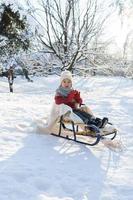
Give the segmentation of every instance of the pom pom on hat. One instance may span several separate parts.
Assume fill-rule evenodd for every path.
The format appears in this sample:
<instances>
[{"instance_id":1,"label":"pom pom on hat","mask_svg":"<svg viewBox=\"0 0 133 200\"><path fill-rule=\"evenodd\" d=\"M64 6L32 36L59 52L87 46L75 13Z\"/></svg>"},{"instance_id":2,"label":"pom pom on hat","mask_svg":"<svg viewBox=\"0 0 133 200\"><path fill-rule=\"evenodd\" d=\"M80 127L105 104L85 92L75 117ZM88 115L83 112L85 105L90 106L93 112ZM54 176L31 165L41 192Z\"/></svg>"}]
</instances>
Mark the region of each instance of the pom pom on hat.
<instances>
[{"instance_id":1,"label":"pom pom on hat","mask_svg":"<svg viewBox=\"0 0 133 200\"><path fill-rule=\"evenodd\" d=\"M61 82L65 79L68 79L72 81L72 75L70 71L63 71L61 74L60 80Z\"/></svg>"}]
</instances>

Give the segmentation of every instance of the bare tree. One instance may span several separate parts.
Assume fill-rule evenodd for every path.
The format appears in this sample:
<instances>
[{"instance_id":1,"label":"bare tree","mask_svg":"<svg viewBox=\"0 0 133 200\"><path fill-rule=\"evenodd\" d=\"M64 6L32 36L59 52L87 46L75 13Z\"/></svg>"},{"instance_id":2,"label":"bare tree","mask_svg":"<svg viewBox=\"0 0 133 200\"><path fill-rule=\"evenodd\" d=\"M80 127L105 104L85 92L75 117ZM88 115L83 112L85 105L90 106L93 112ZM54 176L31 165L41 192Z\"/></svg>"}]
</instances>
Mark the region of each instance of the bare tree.
<instances>
[{"instance_id":1,"label":"bare tree","mask_svg":"<svg viewBox=\"0 0 133 200\"><path fill-rule=\"evenodd\" d=\"M118 15L120 20L121 20L121 35L123 35L123 40L122 55L121 53L122 57L121 59L123 60L123 66L126 66L129 61L132 60L132 53L133 35L132 21L133 19L133 1L131 0L124 0L126 1L118 0L120 1L116 1L116 6L117 6L119 11Z\"/></svg>"},{"instance_id":2,"label":"bare tree","mask_svg":"<svg viewBox=\"0 0 133 200\"><path fill-rule=\"evenodd\" d=\"M38 1L39 5L37 8L34 8L30 1L28 0L27 1L29 7L30 15L37 21L38 27L40 26L43 32L40 35L39 28L36 29L36 34L38 38L44 46L44 47L49 49L62 63L62 69L66 68L71 71L75 63L84 57L90 47L91 42L96 35L100 32L103 26L106 19L110 15L111 11L104 13L105 8L103 6L103 1L100 5L96 0L63 0L65 1L57 0L42 0ZM40 21L39 19L40 16Z\"/></svg>"}]
</instances>

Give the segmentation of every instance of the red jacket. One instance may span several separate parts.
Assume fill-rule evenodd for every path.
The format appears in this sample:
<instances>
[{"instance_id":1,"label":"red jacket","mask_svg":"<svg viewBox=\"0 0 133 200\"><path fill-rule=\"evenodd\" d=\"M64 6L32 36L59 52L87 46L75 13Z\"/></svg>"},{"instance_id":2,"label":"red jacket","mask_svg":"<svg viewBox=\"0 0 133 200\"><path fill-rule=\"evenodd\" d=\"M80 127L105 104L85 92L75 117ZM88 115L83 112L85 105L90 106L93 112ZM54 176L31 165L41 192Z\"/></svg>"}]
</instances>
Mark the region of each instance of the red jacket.
<instances>
[{"instance_id":1,"label":"red jacket","mask_svg":"<svg viewBox=\"0 0 133 200\"><path fill-rule=\"evenodd\" d=\"M65 97L58 93L55 97L55 103L59 105L60 104L65 104L69 106L73 109L75 108L75 103L82 104L82 100L80 96L80 92L76 91L78 90L73 90L67 95L69 96Z\"/></svg>"}]
</instances>

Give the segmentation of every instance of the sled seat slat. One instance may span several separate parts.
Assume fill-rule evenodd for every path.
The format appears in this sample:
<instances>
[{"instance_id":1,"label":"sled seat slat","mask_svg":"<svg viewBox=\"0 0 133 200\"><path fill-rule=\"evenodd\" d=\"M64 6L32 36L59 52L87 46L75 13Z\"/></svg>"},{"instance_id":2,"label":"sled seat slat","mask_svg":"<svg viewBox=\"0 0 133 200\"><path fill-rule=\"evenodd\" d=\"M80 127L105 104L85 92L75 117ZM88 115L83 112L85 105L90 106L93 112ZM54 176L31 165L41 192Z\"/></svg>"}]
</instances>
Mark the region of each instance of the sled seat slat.
<instances>
[{"instance_id":1,"label":"sled seat slat","mask_svg":"<svg viewBox=\"0 0 133 200\"><path fill-rule=\"evenodd\" d=\"M74 123L76 125L86 125L80 122L75 122L71 119L62 119L62 121L61 119L62 123L69 124ZM59 122L60 122L60 121L59 120Z\"/></svg>"}]
</instances>

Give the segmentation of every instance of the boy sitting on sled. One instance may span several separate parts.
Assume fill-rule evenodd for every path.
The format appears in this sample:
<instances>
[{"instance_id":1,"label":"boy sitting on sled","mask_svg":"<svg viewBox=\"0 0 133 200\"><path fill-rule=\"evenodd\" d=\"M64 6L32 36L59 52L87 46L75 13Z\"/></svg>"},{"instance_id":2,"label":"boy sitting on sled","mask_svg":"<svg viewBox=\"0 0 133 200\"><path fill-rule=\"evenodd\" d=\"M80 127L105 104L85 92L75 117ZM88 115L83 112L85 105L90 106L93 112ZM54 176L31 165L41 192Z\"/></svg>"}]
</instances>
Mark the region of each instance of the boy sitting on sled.
<instances>
[{"instance_id":1,"label":"boy sitting on sled","mask_svg":"<svg viewBox=\"0 0 133 200\"><path fill-rule=\"evenodd\" d=\"M83 102L82 98L80 96L80 92L76 90L73 89L72 84L72 75L70 71L65 71L61 73L60 84L60 85L56 91L55 100L55 102L57 105L64 104L70 107L71 107L72 111L79 117L80 117L85 124L90 125L92 124L98 127L99 128L104 128L105 126L108 122L108 118L104 118L102 119L94 117L94 116L91 110L86 106L82 104Z\"/></svg>"}]
</instances>

